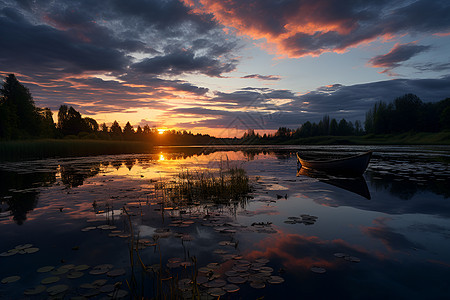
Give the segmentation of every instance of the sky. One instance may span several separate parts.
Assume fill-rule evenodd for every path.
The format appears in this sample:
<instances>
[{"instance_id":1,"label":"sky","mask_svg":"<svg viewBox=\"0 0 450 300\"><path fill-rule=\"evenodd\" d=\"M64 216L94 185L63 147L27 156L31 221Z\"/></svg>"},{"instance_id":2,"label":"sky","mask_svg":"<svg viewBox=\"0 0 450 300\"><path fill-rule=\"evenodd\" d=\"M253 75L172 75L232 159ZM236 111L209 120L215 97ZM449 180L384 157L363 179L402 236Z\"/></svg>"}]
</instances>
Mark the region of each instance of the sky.
<instances>
[{"instance_id":1,"label":"sky","mask_svg":"<svg viewBox=\"0 0 450 300\"><path fill-rule=\"evenodd\" d=\"M450 2L433 0L405 1L359 0L97 0L0 0L0 77L13 73L30 90L37 106L51 108L55 114L61 104L72 106L86 116L94 118L100 123L110 124L116 119L123 127L128 120L136 129L137 125L205 133L222 137L240 136L248 129L271 133L280 127L297 128L306 121L317 122L326 114L333 118L364 122L366 112L378 101L390 102L407 93L417 94L424 102L437 102L450 96Z\"/></svg>"}]
</instances>

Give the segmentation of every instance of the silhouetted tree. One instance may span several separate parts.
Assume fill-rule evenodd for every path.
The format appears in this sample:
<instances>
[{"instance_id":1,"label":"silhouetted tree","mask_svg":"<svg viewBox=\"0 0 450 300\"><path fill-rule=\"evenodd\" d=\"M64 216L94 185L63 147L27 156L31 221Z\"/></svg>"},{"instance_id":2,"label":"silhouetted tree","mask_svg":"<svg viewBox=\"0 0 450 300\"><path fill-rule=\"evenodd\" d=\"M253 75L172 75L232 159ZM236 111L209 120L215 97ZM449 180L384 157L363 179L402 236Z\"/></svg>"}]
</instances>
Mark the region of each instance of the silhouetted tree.
<instances>
[{"instance_id":1,"label":"silhouetted tree","mask_svg":"<svg viewBox=\"0 0 450 300\"><path fill-rule=\"evenodd\" d=\"M117 121L114 121L110 128L110 131L111 135L115 138L120 138L122 134L122 130L120 126Z\"/></svg>"},{"instance_id":2,"label":"silhouetted tree","mask_svg":"<svg viewBox=\"0 0 450 300\"><path fill-rule=\"evenodd\" d=\"M9 74L5 79L2 87L0 90L1 95L0 100L0 115L3 119L1 122L2 128L0 132L5 139L10 139L29 137L35 137L40 135L40 123L41 119L33 100L31 94L28 89L18 81L14 74Z\"/></svg>"}]
</instances>

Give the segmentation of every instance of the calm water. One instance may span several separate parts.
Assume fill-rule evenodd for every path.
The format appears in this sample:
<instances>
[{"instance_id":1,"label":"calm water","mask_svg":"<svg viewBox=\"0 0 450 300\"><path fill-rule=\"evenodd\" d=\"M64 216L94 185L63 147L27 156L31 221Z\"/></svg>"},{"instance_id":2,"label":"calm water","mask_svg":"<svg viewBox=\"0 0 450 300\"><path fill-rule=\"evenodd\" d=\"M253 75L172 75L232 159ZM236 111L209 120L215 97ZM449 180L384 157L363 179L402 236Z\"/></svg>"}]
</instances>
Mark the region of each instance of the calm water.
<instances>
[{"instance_id":1,"label":"calm water","mask_svg":"<svg viewBox=\"0 0 450 300\"><path fill-rule=\"evenodd\" d=\"M448 281L450 277L450 147L369 147L375 152L363 179L346 179L331 177L311 177L297 169L294 147L237 149L161 148L153 155L100 156L84 158L54 159L0 164L0 280L9 277L12 282L0 284L0 299L47 299L49 291L29 296L23 292L43 284L53 294L65 299L82 295L97 299L105 298L114 289L119 297L130 291L127 283L137 282L135 290L147 297L154 297L158 291L156 279L142 277L142 266L130 263L130 234L141 239L140 260L148 267L161 263L166 271L162 276L166 285L170 281L169 276L178 276L179 286L185 288L183 278L191 278L194 271L199 271L199 281L210 275L213 280L200 286L200 292L206 292L215 286L223 286L222 279L234 282L241 290L220 297L227 299L255 299L263 296L267 299L296 299L307 297L322 299L380 299L446 299L450 293ZM197 204L173 207L164 202L155 191L155 182L163 180L169 181L184 168L194 172L207 169L213 173L222 164L243 167L249 175L253 191L249 200L231 205ZM366 151L368 147L329 147L304 147L300 149L333 153ZM41 268L45 266L55 267L50 271ZM191 266L194 257L198 265ZM121 286L112 287L117 282L122 282ZM124 214L123 207L128 211L129 217ZM58 295L58 288L66 291Z\"/></svg>"}]
</instances>

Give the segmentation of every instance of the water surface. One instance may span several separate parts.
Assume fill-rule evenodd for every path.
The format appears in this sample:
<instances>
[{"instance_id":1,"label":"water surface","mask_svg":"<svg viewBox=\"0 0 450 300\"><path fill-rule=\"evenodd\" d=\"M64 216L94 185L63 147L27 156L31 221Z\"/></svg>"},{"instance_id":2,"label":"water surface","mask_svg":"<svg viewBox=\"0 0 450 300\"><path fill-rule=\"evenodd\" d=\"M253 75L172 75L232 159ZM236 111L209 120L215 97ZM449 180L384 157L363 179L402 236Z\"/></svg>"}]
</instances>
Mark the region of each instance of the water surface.
<instances>
[{"instance_id":1,"label":"water surface","mask_svg":"<svg viewBox=\"0 0 450 300\"><path fill-rule=\"evenodd\" d=\"M130 292L126 282L132 280L132 274L141 274L139 267L130 263L130 234L143 241L139 253L144 264L150 266L161 263L171 274L178 274L178 280L192 277L193 272L200 271L199 276L216 276L224 281L229 279L225 272L234 271L246 274L246 282L237 284L241 290L221 296L232 299L264 297L268 299L310 297L320 298L377 299L383 297L402 299L444 299L450 294L448 280L450 273L450 188L448 184L450 153L449 147L297 147L205 148L158 148L156 154L88 157L4 163L0 164L0 254L0 279L16 275L21 278L14 282L0 284L0 299L24 298L23 291L41 284L42 279L57 276L59 281L43 286L67 285L68 290L58 296L67 299L93 291L80 286L101 279L107 280L106 285L122 282L121 290ZM213 172L226 165L244 168L249 176L253 191L248 199L228 205L195 202L187 206L174 206L164 201L155 189L157 182L172 180L181 170ZM355 153L373 149L374 155L363 179L343 179L332 176L316 177L297 171L295 152L299 150L327 153ZM111 270L124 270L125 274L90 274L94 266L111 263ZM268 283L265 277L264 287L252 284L254 276L280 276L285 282ZM134 287L146 297L155 297L158 288L146 279L144 287ZM8 251L27 244L39 251L8 256ZM36 272L42 266L54 266L56 270L69 269L65 274ZM89 265L79 278L67 276L79 265ZM31 297L48 298L47 291ZM98 299L108 296L106 291L93 297ZM245 271L236 271L236 266L248 266ZM211 288L201 285L200 290L206 292Z\"/></svg>"}]
</instances>

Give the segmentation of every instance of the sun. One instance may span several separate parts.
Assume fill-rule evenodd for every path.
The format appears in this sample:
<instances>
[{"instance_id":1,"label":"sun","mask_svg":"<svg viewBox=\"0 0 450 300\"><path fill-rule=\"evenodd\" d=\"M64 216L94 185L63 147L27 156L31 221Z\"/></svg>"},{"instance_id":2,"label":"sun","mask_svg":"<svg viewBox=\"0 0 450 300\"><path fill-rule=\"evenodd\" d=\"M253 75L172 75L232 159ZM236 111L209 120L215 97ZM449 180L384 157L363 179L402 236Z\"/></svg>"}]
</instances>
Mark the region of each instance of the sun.
<instances>
[{"instance_id":1,"label":"sun","mask_svg":"<svg viewBox=\"0 0 450 300\"><path fill-rule=\"evenodd\" d=\"M160 134L164 134L165 131L167 131L167 129L159 128L161 129L157 129L159 135Z\"/></svg>"}]
</instances>

